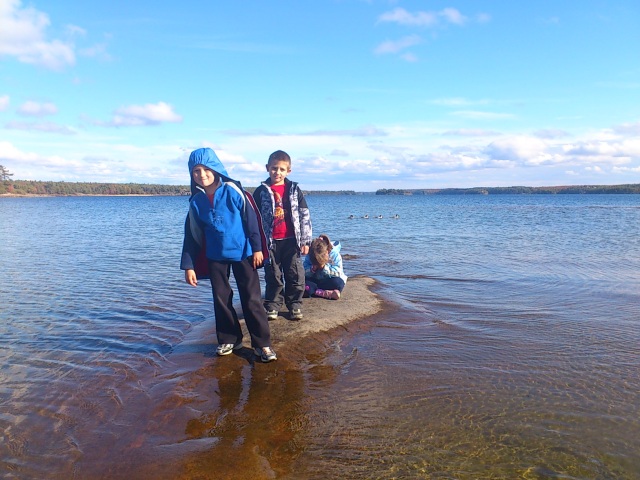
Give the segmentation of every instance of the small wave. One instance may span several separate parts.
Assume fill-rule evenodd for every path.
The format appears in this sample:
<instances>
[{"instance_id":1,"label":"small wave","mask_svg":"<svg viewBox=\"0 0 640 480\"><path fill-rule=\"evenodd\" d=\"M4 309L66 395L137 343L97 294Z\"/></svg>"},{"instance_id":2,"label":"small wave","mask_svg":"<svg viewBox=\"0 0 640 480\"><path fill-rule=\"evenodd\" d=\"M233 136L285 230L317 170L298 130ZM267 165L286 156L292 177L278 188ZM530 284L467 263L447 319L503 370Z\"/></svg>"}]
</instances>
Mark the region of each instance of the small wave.
<instances>
[{"instance_id":1,"label":"small wave","mask_svg":"<svg viewBox=\"0 0 640 480\"><path fill-rule=\"evenodd\" d=\"M430 280L444 281L451 282L458 282L481 283L491 283L491 281L482 279L462 278L444 277L431 275L417 274L387 274L384 276L391 278L417 279Z\"/></svg>"}]
</instances>

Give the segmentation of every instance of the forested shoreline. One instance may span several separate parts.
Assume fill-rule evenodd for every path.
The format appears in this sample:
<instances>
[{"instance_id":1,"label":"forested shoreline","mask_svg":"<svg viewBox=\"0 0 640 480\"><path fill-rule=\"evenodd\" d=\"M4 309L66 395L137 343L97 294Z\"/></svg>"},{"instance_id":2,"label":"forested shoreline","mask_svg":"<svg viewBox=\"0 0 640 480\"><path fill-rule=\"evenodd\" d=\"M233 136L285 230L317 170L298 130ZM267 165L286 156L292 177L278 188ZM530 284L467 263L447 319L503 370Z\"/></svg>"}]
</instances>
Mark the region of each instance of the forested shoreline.
<instances>
[{"instance_id":1,"label":"forested shoreline","mask_svg":"<svg viewBox=\"0 0 640 480\"><path fill-rule=\"evenodd\" d=\"M8 180L0 181L0 195L9 196L100 196L104 195L115 196L138 195L161 196L185 196L190 194L190 188L186 185L172 185L129 183L103 183ZM507 194L640 194L640 184L623 184L621 185L589 185L534 187L519 186L507 187L443 188L445 189L380 189L374 192L336 191L321 191L305 190L305 194L314 195L359 195L366 194L387 195L484 195ZM252 192L256 187L245 187L247 191Z\"/></svg>"},{"instance_id":2,"label":"forested shoreline","mask_svg":"<svg viewBox=\"0 0 640 480\"><path fill-rule=\"evenodd\" d=\"M562 186L538 187L515 186L509 187L485 187L463 188L427 189L381 189L376 191L376 195L481 195L504 194L640 194L640 184L623 184L619 185L584 185Z\"/></svg>"}]
</instances>

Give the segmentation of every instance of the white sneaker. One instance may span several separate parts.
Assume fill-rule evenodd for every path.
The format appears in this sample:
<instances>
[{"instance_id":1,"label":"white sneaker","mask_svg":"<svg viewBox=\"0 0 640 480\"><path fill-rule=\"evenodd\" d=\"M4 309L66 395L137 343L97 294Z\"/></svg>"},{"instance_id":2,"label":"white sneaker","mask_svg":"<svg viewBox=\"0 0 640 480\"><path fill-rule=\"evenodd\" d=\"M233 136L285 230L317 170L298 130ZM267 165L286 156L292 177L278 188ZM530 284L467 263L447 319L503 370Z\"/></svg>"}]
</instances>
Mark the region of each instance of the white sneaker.
<instances>
[{"instance_id":1,"label":"white sneaker","mask_svg":"<svg viewBox=\"0 0 640 480\"><path fill-rule=\"evenodd\" d=\"M263 347L261 348L255 348L254 351L257 356L259 356L262 362L267 363L278 359L275 352L271 347Z\"/></svg>"},{"instance_id":2,"label":"white sneaker","mask_svg":"<svg viewBox=\"0 0 640 480\"><path fill-rule=\"evenodd\" d=\"M228 355L233 352L232 351L240 349L243 347L242 343L240 341L240 343L233 345L235 344L221 344L217 346L216 353L217 355L222 356Z\"/></svg>"}]
</instances>

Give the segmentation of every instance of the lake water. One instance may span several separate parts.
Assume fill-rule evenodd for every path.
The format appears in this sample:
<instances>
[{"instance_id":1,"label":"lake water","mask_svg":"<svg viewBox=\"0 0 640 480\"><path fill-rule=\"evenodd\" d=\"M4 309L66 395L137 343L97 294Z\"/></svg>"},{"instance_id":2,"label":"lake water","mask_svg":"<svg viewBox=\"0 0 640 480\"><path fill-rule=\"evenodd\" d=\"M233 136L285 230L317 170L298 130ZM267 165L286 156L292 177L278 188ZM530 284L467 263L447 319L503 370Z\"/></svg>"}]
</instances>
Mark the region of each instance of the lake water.
<instances>
[{"instance_id":1,"label":"lake water","mask_svg":"<svg viewBox=\"0 0 640 480\"><path fill-rule=\"evenodd\" d=\"M352 196L308 196L315 232L342 241L347 275L371 275L386 306L381 313L329 334L322 334L280 347L278 363L256 364L241 356L215 357L210 288L187 288L179 267L186 197L0 198L0 478L28 479L111 478L462 479L640 479L640 195Z\"/></svg>"}]
</instances>

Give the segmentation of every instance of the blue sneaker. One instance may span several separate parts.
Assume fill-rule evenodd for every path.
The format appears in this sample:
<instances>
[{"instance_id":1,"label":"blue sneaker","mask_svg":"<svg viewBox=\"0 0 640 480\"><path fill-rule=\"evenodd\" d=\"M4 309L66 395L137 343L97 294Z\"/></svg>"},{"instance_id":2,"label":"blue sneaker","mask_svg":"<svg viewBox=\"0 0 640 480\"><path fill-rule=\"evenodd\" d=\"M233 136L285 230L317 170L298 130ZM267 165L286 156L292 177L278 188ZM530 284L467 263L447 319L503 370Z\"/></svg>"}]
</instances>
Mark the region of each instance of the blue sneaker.
<instances>
[{"instance_id":1,"label":"blue sneaker","mask_svg":"<svg viewBox=\"0 0 640 480\"><path fill-rule=\"evenodd\" d=\"M254 351L257 356L259 356L262 362L266 363L277 360L276 352L270 347L263 347L261 348L255 348Z\"/></svg>"}]
</instances>

